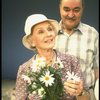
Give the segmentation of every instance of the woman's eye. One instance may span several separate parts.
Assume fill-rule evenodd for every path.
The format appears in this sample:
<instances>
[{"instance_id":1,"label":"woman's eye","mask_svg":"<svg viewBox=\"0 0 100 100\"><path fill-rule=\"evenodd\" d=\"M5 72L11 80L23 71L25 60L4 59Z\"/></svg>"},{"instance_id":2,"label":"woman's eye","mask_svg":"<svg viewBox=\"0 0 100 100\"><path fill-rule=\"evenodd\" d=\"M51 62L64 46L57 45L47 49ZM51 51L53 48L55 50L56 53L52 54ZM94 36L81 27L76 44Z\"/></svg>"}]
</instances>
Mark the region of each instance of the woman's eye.
<instances>
[{"instance_id":1,"label":"woman's eye","mask_svg":"<svg viewBox=\"0 0 100 100\"><path fill-rule=\"evenodd\" d=\"M53 31L53 27L48 27L48 31Z\"/></svg>"},{"instance_id":2,"label":"woman's eye","mask_svg":"<svg viewBox=\"0 0 100 100\"><path fill-rule=\"evenodd\" d=\"M41 30L40 30L39 29L38 34L41 34L45 31Z\"/></svg>"}]
</instances>

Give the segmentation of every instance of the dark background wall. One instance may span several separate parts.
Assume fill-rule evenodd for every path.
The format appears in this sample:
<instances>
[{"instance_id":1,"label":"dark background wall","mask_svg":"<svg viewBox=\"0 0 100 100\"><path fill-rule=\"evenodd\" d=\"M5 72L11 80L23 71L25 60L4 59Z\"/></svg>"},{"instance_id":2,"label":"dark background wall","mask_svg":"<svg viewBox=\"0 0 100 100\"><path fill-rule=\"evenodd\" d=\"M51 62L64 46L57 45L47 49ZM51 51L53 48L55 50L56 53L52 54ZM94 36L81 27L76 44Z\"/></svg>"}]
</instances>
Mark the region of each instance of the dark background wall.
<instances>
[{"instance_id":1,"label":"dark background wall","mask_svg":"<svg viewBox=\"0 0 100 100\"><path fill-rule=\"evenodd\" d=\"M26 18L30 15L34 13L40 13L44 14L50 18L53 18L59 21L60 21L59 9L58 2L59 4L59 0L2 0L2 78L5 79L15 79L16 77L17 72L19 65L23 63L33 56L34 52L30 51L24 47L21 41L22 37L25 35L24 30L24 25ZM85 0L85 9L84 14L82 18L82 21L94 27L99 31L99 0Z\"/></svg>"}]
</instances>

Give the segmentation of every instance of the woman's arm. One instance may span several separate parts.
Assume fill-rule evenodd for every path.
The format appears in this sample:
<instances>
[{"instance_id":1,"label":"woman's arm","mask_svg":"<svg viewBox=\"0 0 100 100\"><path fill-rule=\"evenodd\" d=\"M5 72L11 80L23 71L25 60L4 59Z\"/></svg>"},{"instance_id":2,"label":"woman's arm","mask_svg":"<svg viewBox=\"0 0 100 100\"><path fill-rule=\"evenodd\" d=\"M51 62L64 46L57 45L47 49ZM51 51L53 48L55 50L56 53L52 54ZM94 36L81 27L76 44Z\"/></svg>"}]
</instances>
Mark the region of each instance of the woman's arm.
<instances>
[{"instance_id":1,"label":"woman's arm","mask_svg":"<svg viewBox=\"0 0 100 100\"><path fill-rule=\"evenodd\" d=\"M15 93L16 100L26 100L27 96L27 91L26 93L27 89L27 85L23 78L22 77L22 76L24 73L25 72L23 66L20 66L17 74L16 84Z\"/></svg>"}]
</instances>

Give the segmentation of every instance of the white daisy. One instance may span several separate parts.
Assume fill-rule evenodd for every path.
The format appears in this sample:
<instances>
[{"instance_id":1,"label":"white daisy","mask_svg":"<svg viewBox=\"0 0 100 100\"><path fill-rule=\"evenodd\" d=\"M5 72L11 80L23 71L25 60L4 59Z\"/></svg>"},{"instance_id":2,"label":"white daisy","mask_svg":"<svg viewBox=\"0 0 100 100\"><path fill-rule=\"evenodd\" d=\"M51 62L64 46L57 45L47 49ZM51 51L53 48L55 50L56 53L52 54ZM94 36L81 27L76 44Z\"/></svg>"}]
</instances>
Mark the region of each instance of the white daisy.
<instances>
[{"instance_id":1,"label":"white daisy","mask_svg":"<svg viewBox=\"0 0 100 100\"><path fill-rule=\"evenodd\" d=\"M44 96L46 92L45 92L44 88L40 87L42 88L38 89L38 94L41 98L42 97Z\"/></svg>"},{"instance_id":2,"label":"white daisy","mask_svg":"<svg viewBox=\"0 0 100 100\"><path fill-rule=\"evenodd\" d=\"M80 76L79 78L74 72L71 73L68 71L66 76L67 80L72 80L79 81L80 80Z\"/></svg>"},{"instance_id":3,"label":"white daisy","mask_svg":"<svg viewBox=\"0 0 100 100\"><path fill-rule=\"evenodd\" d=\"M45 83L45 86L47 87L49 86L47 85L52 86L53 82L54 84L54 79L56 79L52 77L53 75L52 73L50 76L50 71L47 71L44 76L42 76L39 78L41 82Z\"/></svg>"},{"instance_id":4,"label":"white daisy","mask_svg":"<svg viewBox=\"0 0 100 100\"><path fill-rule=\"evenodd\" d=\"M46 59L43 57L40 58L36 60L37 62L37 66L41 66L42 68L46 66Z\"/></svg>"},{"instance_id":5,"label":"white daisy","mask_svg":"<svg viewBox=\"0 0 100 100\"><path fill-rule=\"evenodd\" d=\"M64 68L64 66L60 59L58 57L57 60L55 63L58 63L59 67L60 68Z\"/></svg>"},{"instance_id":6,"label":"white daisy","mask_svg":"<svg viewBox=\"0 0 100 100\"><path fill-rule=\"evenodd\" d=\"M25 75L22 75L22 77L24 80L25 81L30 84L31 84L31 81L29 77Z\"/></svg>"},{"instance_id":7,"label":"white daisy","mask_svg":"<svg viewBox=\"0 0 100 100\"><path fill-rule=\"evenodd\" d=\"M37 84L34 82L33 81L32 88L32 89L36 89L37 88Z\"/></svg>"},{"instance_id":8,"label":"white daisy","mask_svg":"<svg viewBox=\"0 0 100 100\"><path fill-rule=\"evenodd\" d=\"M45 67L46 63L46 62L45 58L42 57L37 59L32 61L32 63L31 68L33 72L39 72L41 68Z\"/></svg>"},{"instance_id":9,"label":"white daisy","mask_svg":"<svg viewBox=\"0 0 100 100\"><path fill-rule=\"evenodd\" d=\"M61 65L58 67L63 68L64 68L63 63L62 62L58 63Z\"/></svg>"}]
</instances>

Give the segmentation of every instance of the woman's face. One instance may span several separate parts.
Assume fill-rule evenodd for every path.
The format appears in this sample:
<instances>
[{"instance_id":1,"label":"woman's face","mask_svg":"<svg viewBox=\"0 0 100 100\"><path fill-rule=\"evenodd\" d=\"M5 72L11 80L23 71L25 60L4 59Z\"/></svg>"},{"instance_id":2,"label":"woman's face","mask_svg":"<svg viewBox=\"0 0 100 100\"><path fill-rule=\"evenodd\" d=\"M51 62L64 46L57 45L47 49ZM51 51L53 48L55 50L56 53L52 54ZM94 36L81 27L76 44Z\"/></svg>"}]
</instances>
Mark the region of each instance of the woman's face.
<instances>
[{"instance_id":1,"label":"woman's face","mask_svg":"<svg viewBox=\"0 0 100 100\"><path fill-rule=\"evenodd\" d=\"M53 26L48 22L43 22L41 23L40 23L34 26L33 28L32 35L31 40L32 38L32 43L34 44L37 49L38 50L43 49L41 50L50 49L54 47L56 34L55 32L56 32Z\"/></svg>"}]
</instances>

